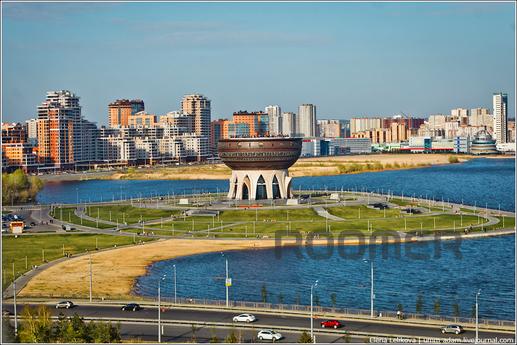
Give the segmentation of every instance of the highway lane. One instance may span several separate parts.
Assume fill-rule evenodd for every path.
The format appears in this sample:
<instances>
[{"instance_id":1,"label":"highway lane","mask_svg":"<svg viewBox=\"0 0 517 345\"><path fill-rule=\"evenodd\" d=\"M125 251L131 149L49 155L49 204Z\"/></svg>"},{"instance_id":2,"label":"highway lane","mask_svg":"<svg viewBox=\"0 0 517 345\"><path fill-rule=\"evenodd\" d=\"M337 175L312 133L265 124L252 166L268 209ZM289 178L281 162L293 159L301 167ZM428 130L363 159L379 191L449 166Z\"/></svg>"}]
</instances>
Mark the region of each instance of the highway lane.
<instances>
[{"instance_id":1,"label":"highway lane","mask_svg":"<svg viewBox=\"0 0 517 345\"><path fill-rule=\"evenodd\" d=\"M345 330L353 333L364 334L382 334L399 335L415 337L464 338L474 338L476 332L469 330L460 335L442 335L438 327L434 326L430 327L373 322L357 320L342 320L345 327L336 331L330 329L329 332L336 332L343 335ZM127 319L140 319L157 320L158 316L157 307L144 307L144 309L136 312L122 311L119 306L111 305L83 305L70 309L56 309L51 305L53 316L62 313L70 316L76 313L83 317L96 318ZM205 310L207 309L167 309L160 314L163 321L176 321L197 323L203 322L232 324L232 317L240 312ZM282 329L304 328L309 330L310 326L309 317L288 316L276 314L252 313L259 319L251 325L258 327L263 326L273 326ZM479 338L492 338L497 337L502 338L515 337L510 333L480 331ZM314 322L314 328L319 330L322 319L316 316ZM13 304L4 304L4 308L13 312ZM22 311L20 303L17 310Z\"/></svg>"}]
</instances>

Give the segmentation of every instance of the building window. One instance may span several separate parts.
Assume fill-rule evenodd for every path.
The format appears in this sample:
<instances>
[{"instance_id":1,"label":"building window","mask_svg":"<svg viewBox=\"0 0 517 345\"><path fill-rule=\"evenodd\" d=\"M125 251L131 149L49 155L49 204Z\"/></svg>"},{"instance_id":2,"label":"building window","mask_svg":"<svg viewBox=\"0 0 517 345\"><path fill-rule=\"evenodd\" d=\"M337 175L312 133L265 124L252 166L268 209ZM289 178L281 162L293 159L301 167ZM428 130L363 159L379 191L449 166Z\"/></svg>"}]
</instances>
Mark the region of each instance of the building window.
<instances>
[{"instance_id":1,"label":"building window","mask_svg":"<svg viewBox=\"0 0 517 345\"><path fill-rule=\"evenodd\" d=\"M257 200L266 199L267 199L267 195L266 184L264 179L262 175L261 175L258 180L257 184L256 197Z\"/></svg>"}]
</instances>

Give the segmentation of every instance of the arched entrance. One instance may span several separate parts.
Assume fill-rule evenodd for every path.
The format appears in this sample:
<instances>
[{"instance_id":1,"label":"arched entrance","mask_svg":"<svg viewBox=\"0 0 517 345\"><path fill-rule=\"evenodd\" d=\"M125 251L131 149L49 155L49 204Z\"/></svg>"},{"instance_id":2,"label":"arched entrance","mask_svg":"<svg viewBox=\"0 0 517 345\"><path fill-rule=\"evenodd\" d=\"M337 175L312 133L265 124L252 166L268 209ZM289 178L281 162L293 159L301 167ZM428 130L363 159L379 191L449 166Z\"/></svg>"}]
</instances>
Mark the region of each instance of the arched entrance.
<instances>
[{"instance_id":1,"label":"arched entrance","mask_svg":"<svg viewBox=\"0 0 517 345\"><path fill-rule=\"evenodd\" d=\"M250 198L250 190L251 182L248 176L247 176L243 179L242 192L242 200L249 200Z\"/></svg>"},{"instance_id":2,"label":"arched entrance","mask_svg":"<svg viewBox=\"0 0 517 345\"><path fill-rule=\"evenodd\" d=\"M279 184L278 180L276 176L273 177L272 185L273 199L277 199L281 198L281 196Z\"/></svg>"},{"instance_id":3,"label":"arched entrance","mask_svg":"<svg viewBox=\"0 0 517 345\"><path fill-rule=\"evenodd\" d=\"M267 193L266 184L264 179L262 175L261 174L257 182L256 196L255 200L267 199Z\"/></svg>"}]
</instances>

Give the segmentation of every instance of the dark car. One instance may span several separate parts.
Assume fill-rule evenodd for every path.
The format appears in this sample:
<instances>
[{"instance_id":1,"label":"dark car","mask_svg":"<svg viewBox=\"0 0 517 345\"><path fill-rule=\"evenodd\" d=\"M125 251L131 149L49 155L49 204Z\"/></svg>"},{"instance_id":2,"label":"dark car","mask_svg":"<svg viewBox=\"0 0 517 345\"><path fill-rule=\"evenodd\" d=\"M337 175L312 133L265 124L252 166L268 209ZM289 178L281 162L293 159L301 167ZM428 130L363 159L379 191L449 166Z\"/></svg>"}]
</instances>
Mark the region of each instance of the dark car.
<instances>
[{"instance_id":1,"label":"dark car","mask_svg":"<svg viewBox=\"0 0 517 345\"><path fill-rule=\"evenodd\" d=\"M142 307L138 304L134 303L130 303L125 305L121 308L121 310L126 311L137 311L142 309Z\"/></svg>"},{"instance_id":2,"label":"dark car","mask_svg":"<svg viewBox=\"0 0 517 345\"><path fill-rule=\"evenodd\" d=\"M341 322L337 320L327 320L321 322L321 327L324 328L334 328L336 329L343 326Z\"/></svg>"},{"instance_id":3,"label":"dark car","mask_svg":"<svg viewBox=\"0 0 517 345\"><path fill-rule=\"evenodd\" d=\"M32 227L36 226L36 223L35 222L31 222L30 225Z\"/></svg>"}]
</instances>

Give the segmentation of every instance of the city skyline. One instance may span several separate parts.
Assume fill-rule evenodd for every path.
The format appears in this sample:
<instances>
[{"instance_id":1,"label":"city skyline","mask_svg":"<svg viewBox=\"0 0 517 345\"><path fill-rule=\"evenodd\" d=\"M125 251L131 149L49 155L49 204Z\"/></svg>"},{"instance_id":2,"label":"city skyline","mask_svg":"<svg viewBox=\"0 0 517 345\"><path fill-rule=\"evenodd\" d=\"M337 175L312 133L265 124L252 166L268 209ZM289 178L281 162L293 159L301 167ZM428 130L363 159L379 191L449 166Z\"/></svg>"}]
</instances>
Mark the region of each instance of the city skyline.
<instances>
[{"instance_id":1,"label":"city skyline","mask_svg":"<svg viewBox=\"0 0 517 345\"><path fill-rule=\"evenodd\" d=\"M30 4L10 3L3 5L4 54L3 71L3 122L23 121L36 116L35 108L43 100L42 95L49 90L69 89L80 95L85 118L104 126L108 121L108 104L117 99L143 98L150 113L162 114L180 109L181 97L197 91L212 100L212 118L228 118L237 110L263 110L268 104L278 104L284 112L297 112L298 106L304 103L316 104L320 118L344 119L359 116L388 116L403 112L416 117L448 112L454 108L491 107L491 94L501 91L508 94L508 117L514 117L514 33L513 3L489 4L363 4L349 3L327 4L224 4L178 3L156 4ZM44 38L62 48L53 49ZM188 20L194 13L197 20ZM93 19L97 25L89 26ZM306 73L308 66L313 73Z\"/></svg>"}]
</instances>

